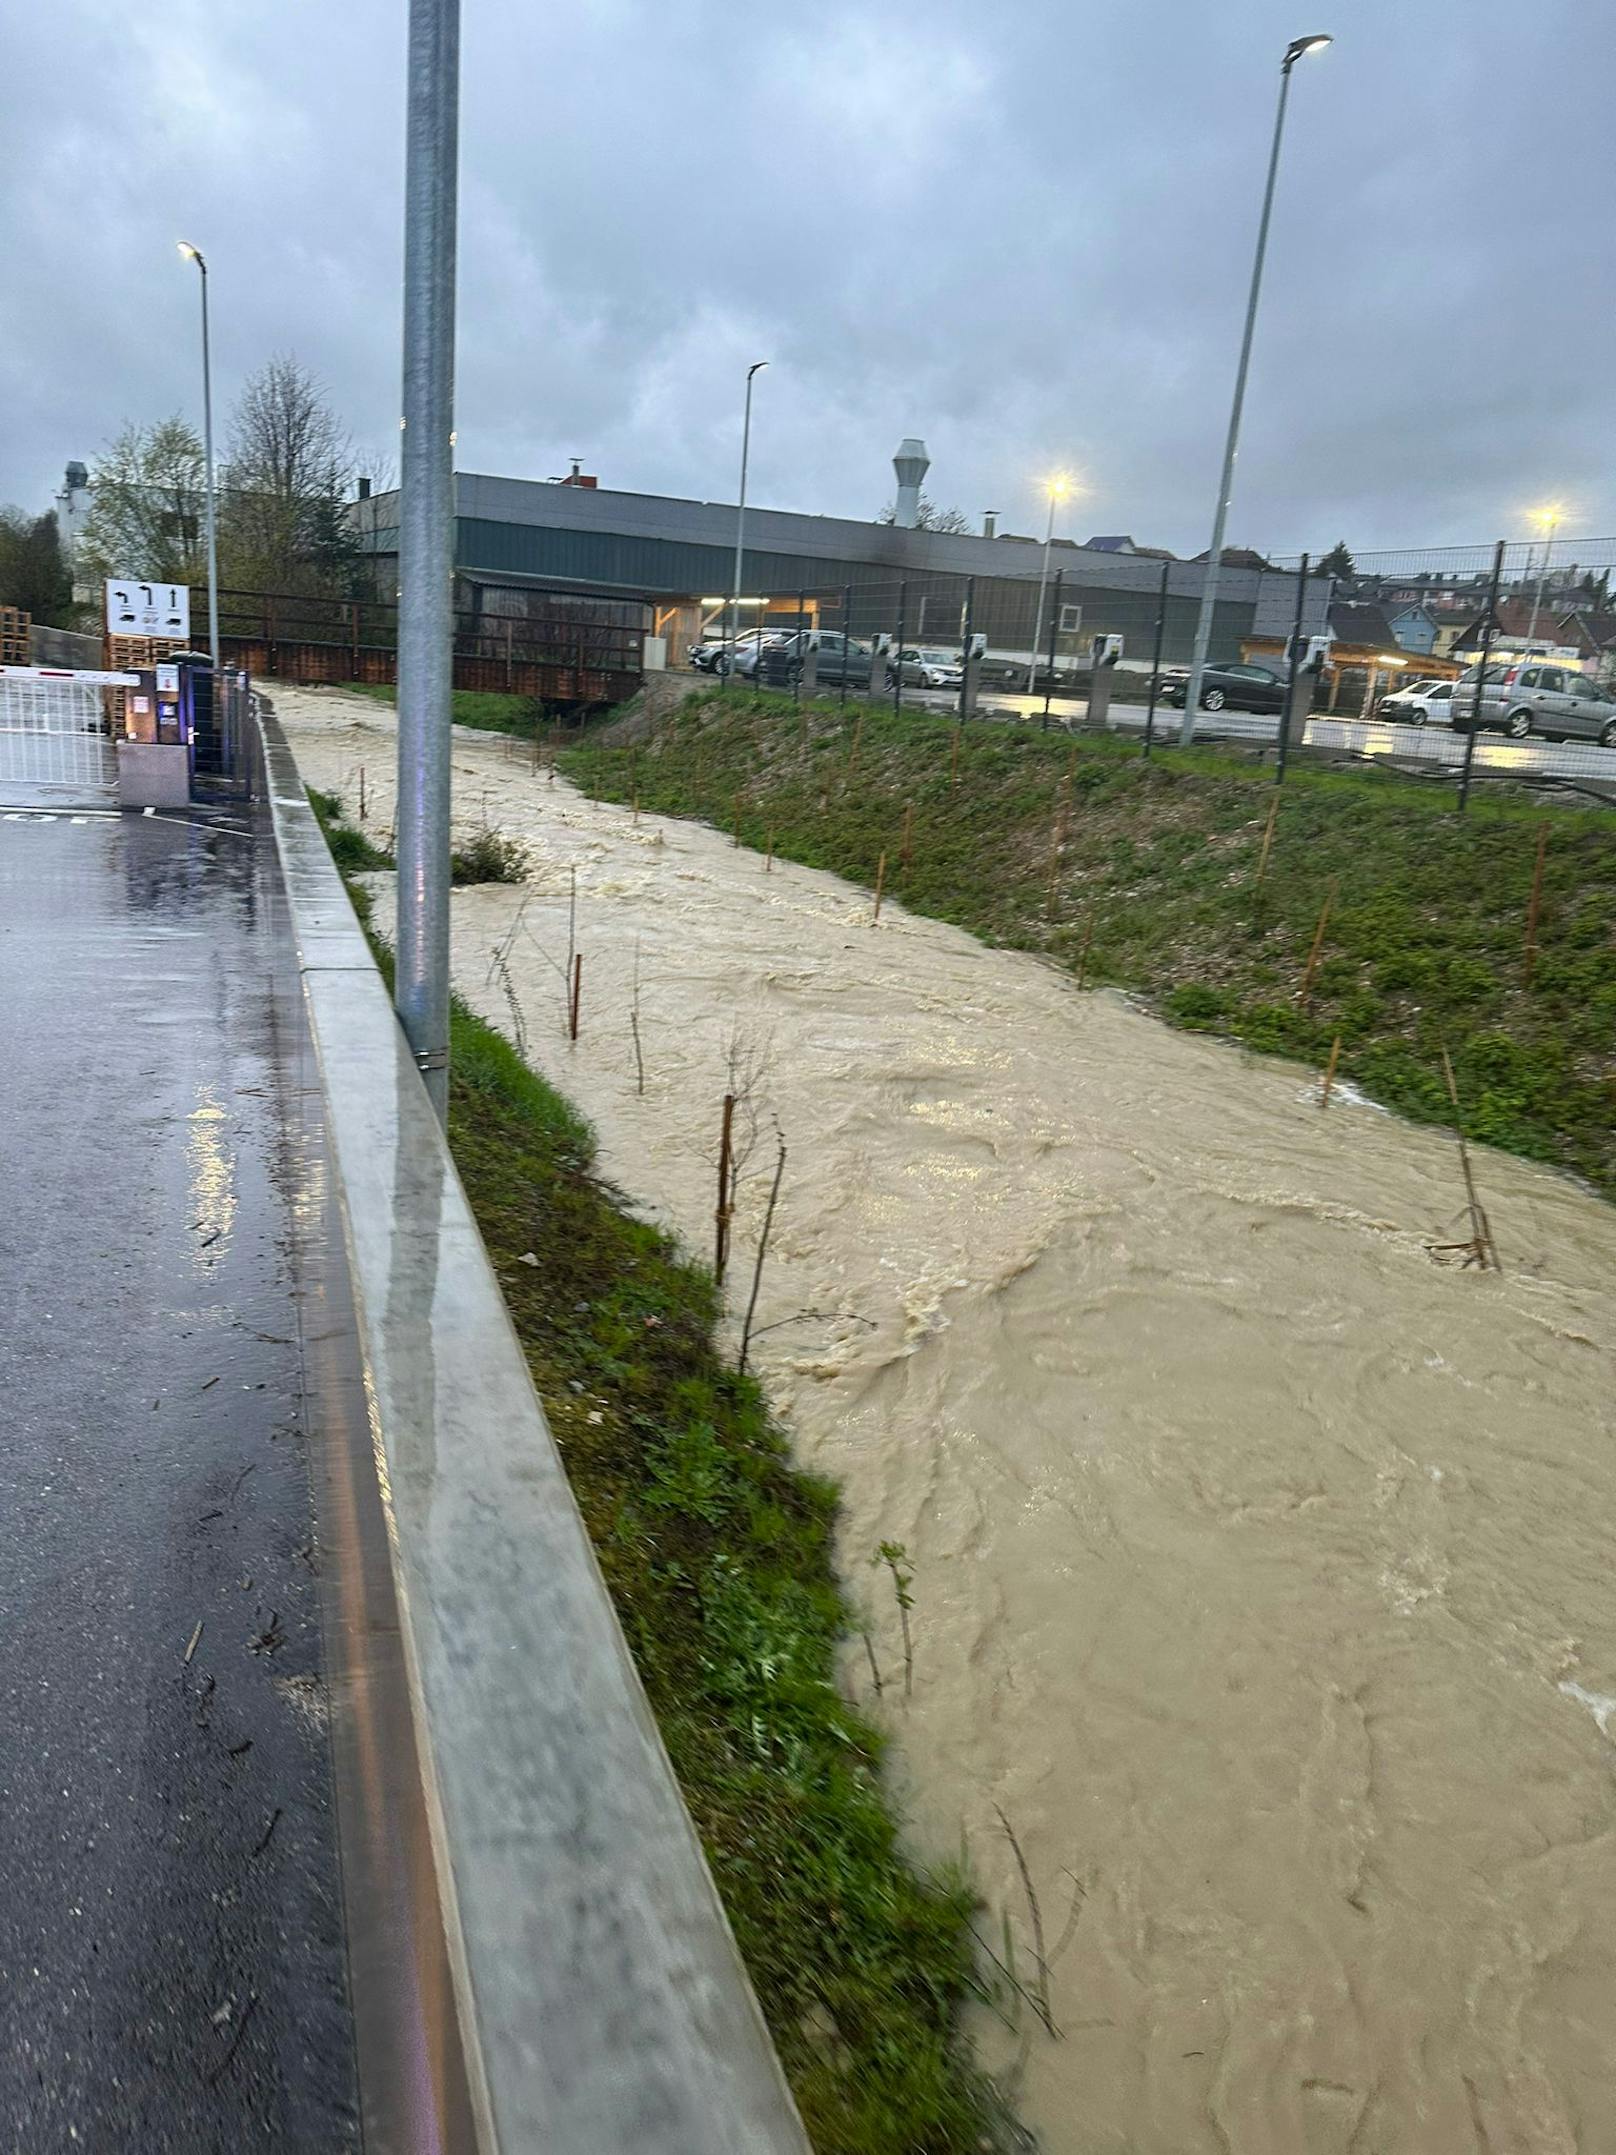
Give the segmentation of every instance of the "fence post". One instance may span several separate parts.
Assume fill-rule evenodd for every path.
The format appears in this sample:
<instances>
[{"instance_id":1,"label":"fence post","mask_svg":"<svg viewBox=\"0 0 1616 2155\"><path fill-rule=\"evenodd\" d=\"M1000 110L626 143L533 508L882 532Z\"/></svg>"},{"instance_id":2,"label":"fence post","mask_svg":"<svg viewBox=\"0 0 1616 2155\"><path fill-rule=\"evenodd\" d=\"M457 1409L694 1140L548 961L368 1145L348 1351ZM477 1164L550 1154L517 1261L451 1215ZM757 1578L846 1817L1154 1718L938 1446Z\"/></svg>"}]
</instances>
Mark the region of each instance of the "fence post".
<instances>
[{"instance_id":1,"label":"fence post","mask_svg":"<svg viewBox=\"0 0 1616 2155\"><path fill-rule=\"evenodd\" d=\"M902 688L902 655L906 634L906 611L907 589L906 581L900 581L898 603L896 643L893 650L892 684L894 714L898 716L901 712Z\"/></svg>"},{"instance_id":2,"label":"fence post","mask_svg":"<svg viewBox=\"0 0 1616 2155\"><path fill-rule=\"evenodd\" d=\"M1152 751L1159 676L1161 666L1169 588L1170 563L1164 561L1162 565L1154 632L1154 638L1143 747L1143 757L1148 758Z\"/></svg>"},{"instance_id":3,"label":"fence post","mask_svg":"<svg viewBox=\"0 0 1616 2155\"><path fill-rule=\"evenodd\" d=\"M1476 741L1489 657L1498 629L1497 617L1505 554L1505 542L1501 540L1496 545L1486 613L1481 628L1481 639L1469 726L1467 733L1457 808L1459 813L1464 813L1468 803Z\"/></svg>"},{"instance_id":4,"label":"fence post","mask_svg":"<svg viewBox=\"0 0 1616 2155\"><path fill-rule=\"evenodd\" d=\"M1050 704L1057 652L1057 634L1061 608L1061 598L1064 569L1057 569L1051 606L1048 663L1044 695L1042 718L1042 729L1047 730L1049 724Z\"/></svg>"},{"instance_id":5,"label":"fence post","mask_svg":"<svg viewBox=\"0 0 1616 2155\"><path fill-rule=\"evenodd\" d=\"M975 695L975 682L971 652L974 611L974 577L967 577L960 629L961 639L962 676L959 698L959 715L962 723L974 715Z\"/></svg>"},{"instance_id":6,"label":"fence post","mask_svg":"<svg viewBox=\"0 0 1616 2155\"><path fill-rule=\"evenodd\" d=\"M1288 666L1286 695L1280 719L1275 781L1278 785L1284 781L1297 687L1301 640L1310 557L1305 552L1301 558L1297 581L1297 596Z\"/></svg>"},{"instance_id":7,"label":"fence post","mask_svg":"<svg viewBox=\"0 0 1616 2155\"><path fill-rule=\"evenodd\" d=\"M505 622L505 686L508 693L511 689L513 682L513 668L514 618L507 615Z\"/></svg>"},{"instance_id":8,"label":"fence post","mask_svg":"<svg viewBox=\"0 0 1616 2155\"><path fill-rule=\"evenodd\" d=\"M356 600L350 603L351 641L351 679L358 681L360 670L360 603Z\"/></svg>"},{"instance_id":9,"label":"fence post","mask_svg":"<svg viewBox=\"0 0 1616 2155\"><path fill-rule=\"evenodd\" d=\"M851 655L850 651L852 608L852 586L843 586L843 609L842 626L843 646L841 680L838 701L842 706L846 704Z\"/></svg>"}]
</instances>

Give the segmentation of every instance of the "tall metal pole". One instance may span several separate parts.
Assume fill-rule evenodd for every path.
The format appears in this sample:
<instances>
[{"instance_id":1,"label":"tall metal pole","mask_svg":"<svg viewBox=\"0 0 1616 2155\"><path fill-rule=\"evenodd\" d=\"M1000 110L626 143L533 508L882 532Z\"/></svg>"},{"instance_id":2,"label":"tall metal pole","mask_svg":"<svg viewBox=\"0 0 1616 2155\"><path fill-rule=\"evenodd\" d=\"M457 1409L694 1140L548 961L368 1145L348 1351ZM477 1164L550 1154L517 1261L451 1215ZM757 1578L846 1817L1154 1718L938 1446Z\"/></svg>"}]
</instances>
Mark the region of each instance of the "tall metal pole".
<instances>
[{"instance_id":1,"label":"tall metal pole","mask_svg":"<svg viewBox=\"0 0 1616 2155\"><path fill-rule=\"evenodd\" d=\"M742 589L744 550L744 530L746 503L750 429L754 376L769 363L756 361L749 368L746 376L742 446L730 623L731 667L735 664L737 638L739 633L739 607Z\"/></svg>"},{"instance_id":2,"label":"tall metal pole","mask_svg":"<svg viewBox=\"0 0 1616 2155\"><path fill-rule=\"evenodd\" d=\"M1032 652L1028 671L1027 692L1029 696L1034 693L1044 606L1049 567L1058 490L1052 486L1050 490L1049 509L1043 553L1032 642Z\"/></svg>"},{"instance_id":3,"label":"tall metal pole","mask_svg":"<svg viewBox=\"0 0 1616 2155\"><path fill-rule=\"evenodd\" d=\"M459 37L459 0L410 0L408 42L398 665L397 904L395 1006L439 1121L447 1119L449 1030L450 730L452 713L454 517L453 442Z\"/></svg>"},{"instance_id":4,"label":"tall metal pole","mask_svg":"<svg viewBox=\"0 0 1616 2155\"><path fill-rule=\"evenodd\" d=\"M220 661L218 598L215 468L213 444L208 269L202 253L188 242L180 242L180 253L195 262L200 274L202 358L204 400L205 522L208 585L209 647L214 684L215 714L218 708Z\"/></svg>"},{"instance_id":5,"label":"tall metal pole","mask_svg":"<svg viewBox=\"0 0 1616 2155\"><path fill-rule=\"evenodd\" d=\"M1505 555L1505 542L1499 541L1496 546L1486 613L1483 621L1457 806L1460 814L1466 811L1470 790L1476 740L1480 725L1480 716L1489 660L1498 629L1498 613Z\"/></svg>"},{"instance_id":6,"label":"tall metal pole","mask_svg":"<svg viewBox=\"0 0 1616 2155\"><path fill-rule=\"evenodd\" d=\"M1169 590L1170 563L1164 561L1162 565L1157 611L1154 628L1154 638L1143 747L1143 755L1148 759L1153 745L1155 716L1158 696L1158 686L1162 657Z\"/></svg>"},{"instance_id":7,"label":"tall metal pole","mask_svg":"<svg viewBox=\"0 0 1616 2155\"><path fill-rule=\"evenodd\" d=\"M1242 413L1278 169L1291 72L1297 59L1329 39L1308 38L1292 41L1285 54L1263 202L1212 533L1195 633L1180 736L1181 746L1192 742L1213 621L1228 509L1230 505Z\"/></svg>"}]
</instances>

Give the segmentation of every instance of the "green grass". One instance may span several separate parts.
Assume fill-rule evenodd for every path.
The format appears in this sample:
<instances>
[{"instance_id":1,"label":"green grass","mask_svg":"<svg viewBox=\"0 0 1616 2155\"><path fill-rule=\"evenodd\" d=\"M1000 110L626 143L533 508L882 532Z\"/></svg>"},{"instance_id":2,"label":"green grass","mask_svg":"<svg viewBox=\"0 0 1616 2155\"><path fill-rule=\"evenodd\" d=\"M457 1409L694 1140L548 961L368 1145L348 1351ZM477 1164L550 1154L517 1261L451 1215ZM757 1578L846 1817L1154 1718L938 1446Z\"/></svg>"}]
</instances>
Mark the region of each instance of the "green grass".
<instances>
[{"instance_id":1,"label":"green grass","mask_svg":"<svg viewBox=\"0 0 1616 2155\"><path fill-rule=\"evenodd\" d=\"M449 1141L640 1673L794 2092L818 2155L969 2155L1013 2133L957 2035L958 2012L972 1987L971 1892L960 1873L924 1876L904 1857L880 1777L881 1737L838 1693L836 1659L849 1619L834 1564L835 1489L794 1467L753 1379L736 1374L715 1344L719 1301L709 1272L685 1260L668 1235L636 1218L596 1173L593 1133L570 1105L522 1062L512 1045L457 1002L452 1017Z\"/></svg>"},{"instance_id":2,"label":"green grass","mask_svg":"<svg viewBox=\"0 0 1616 2155\"><path fill-rule=\"evenodd\" d=\"M513 693L457 690L452 692L452 716L455 723L474 728L529 738L546 723L545 707L534 698ZM347 684L344 691L391 706L396 704L396 689L393 685Z\"/></svg>"},{"instance_id":3,"label":"green grass","mask_svg":"<svg viewBox=\"0 0 1616 2155\"><path fill-rule=\"evenodd\" d=\"M1263 828L1275 792L1270 771L1228 752L1160 750L1146 762L1135 743L984 722L961 733L957 785L949 782L953 723L927 715L821 703L804 715L784 696L718 689L680 704L637 749L582 746L562 753L562 767L594 796L708 821L780 854L870 884L885 850L887 891L915 911L959 924L987 942L1036 951L1142 996L1171 1022L1321 1065L1339 1033L1342 1074L1415 1119L1450 1119L1440 1055L1452 1053L1469 1135L1576 1172L1616 1193L1616 823L1603 811L1546 810L1519 794L1488 790L1458 817L1451 792L1379 772L1294 769L1285 784L1265 880L1255 883ZM1525 981L1523 937L1538 829L1550 827L1536 976ZM1306 960L1326 894L1335 890L1312 998L1299 996ZM912 861L899 859L905 809L912 810ZM1055 875L1055 837L1064 817L1066 837Z\"/></svg>"},{"instance_id":4,"label":"green grass","mask_svg":"<svg viewBox=\"0 0 1616 2155\"><path fill-rule=\"evenodd\" d=\"M305 791L320 823L337 866L346 875L368 870L392 869L397 865L390 854L374 845L362 831L345 821L345 805L337 794L306 786Z\"/></svg>"}]
</instances>

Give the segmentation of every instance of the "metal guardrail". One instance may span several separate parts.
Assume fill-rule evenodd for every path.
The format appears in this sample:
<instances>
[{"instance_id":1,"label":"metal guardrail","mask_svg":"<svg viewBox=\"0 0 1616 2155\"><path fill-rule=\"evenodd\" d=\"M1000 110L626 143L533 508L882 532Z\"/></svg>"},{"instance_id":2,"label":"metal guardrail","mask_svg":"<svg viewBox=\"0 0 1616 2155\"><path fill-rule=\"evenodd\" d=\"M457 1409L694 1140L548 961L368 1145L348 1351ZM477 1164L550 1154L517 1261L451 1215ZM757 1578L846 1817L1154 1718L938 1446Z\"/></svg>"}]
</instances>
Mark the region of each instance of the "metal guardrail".
<instances>
[{"instance_id":1,"label":"metal guardrail","mask_svg":"<svg viewBox=\"0 0 1616 2155\"><path fill-rule=\"evenodd\" d=\"M480 2151L522 2155L808 2155L806 2140L634 1668L458 1176L279 727L261 706L268 786L337 1177L411 1692L417 1748Z\"/></svg>"}]
</instances>

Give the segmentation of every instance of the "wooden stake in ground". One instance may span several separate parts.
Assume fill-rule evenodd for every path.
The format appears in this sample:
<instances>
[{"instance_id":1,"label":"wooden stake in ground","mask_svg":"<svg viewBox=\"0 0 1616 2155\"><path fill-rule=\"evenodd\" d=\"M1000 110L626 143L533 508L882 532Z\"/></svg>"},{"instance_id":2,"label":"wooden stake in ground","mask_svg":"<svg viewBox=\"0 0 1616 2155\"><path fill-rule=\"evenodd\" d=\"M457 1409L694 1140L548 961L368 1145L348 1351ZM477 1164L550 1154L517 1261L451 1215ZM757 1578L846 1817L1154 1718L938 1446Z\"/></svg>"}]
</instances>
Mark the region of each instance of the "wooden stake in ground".
<instances>
[{"instance_id":1,"label":"wooden stake in ground","mask_svg":"<svg viewBox=\"0 0 1616 2155\"><path fill-rule=\"evenodd\" d=\"M1462 1115L1455 1076L1448 1051L1444 1044L1442 1055L1446 1083L1455 1118L1455 1127L1472 1231L1471 1241L1463 1244L1433 1246L1433 1255L1462 1254L1464 1264L1502 1272L1488 1217L1477 1193L1462 1124Z\"/></svg>"},{"instance_id":2,"label":"wooden stake in ground","mask_svg":"<svg viewBox=\"0 0 1616 2155\"><path fill-rule=\"evenodd\" d=\"M1065 832L1063 815L1057 813L1052 826L1046 896L1046 920L1054 920L1058 898L1061 858Z\"/></svg>"},{"instance_id":3,"label":"wooden stake in ground","mask_svg":"<svg viewBox=\"0 0 1616 2155\"><path fill-rule=\"evenodd\" d=\"M366 782L365 768L362 764L359 768L359 792L358 817L361 822L365 821L367 815Z\"/></svg>"},{"instance_id":4,"label":"wooden stake in ground","mask_svg":"<svg viewBox=\"0 0 1616 2155\"><path fill-rule=\"evenodd\" d=\"M1080 953L1077 980L1077 987L1080 992L1085 986L1087 968L1094 932L1097 901L1091 897L1086 920L1084 937Z\"/></svg>"},{"instance_id":5,"label":"wooden stake in ground","mask_svg":"<svg viewBox=\"0 0 1616 2155\"><path fill-rule=\"evenodd\" d=\"M732 833L732 845L738 849L740 842L741 808L741 796L737 794L732 797L733 826Z\"/></svg>"},{"instance_id":6,"label":"wooden stake in ground","mask_svg":"<svg viewBox=\"0 0 1616 2155\"><path fill-rule=\"evenodd\" d=\"M1526 922L1524 953L1523 986L1530 990L1538 952L1538 926L1549 830L1549 824L1544 821L1539 830L1533 877Z\"/></svg>"},{"instance_id":7,"label":"wooden stake in ground","mask_svg":"<svg viewBox=\"0 0 1616 2155\"><path fill-rule=\"evenodd\" d=\"M1263 837L1254 888L1260 889L1266 872L1280 799L1277 789L1273 795Z\"/></svg>"},{"instance_id":8,"label":"wooden stake in ground","mask_svg":"<svg viewBox=\"0 0 1616 2155\"><path fill-rule=\"evenodd\" d=\"M900 847L900 865L906 869L911 865L912 849L913 802L906 804L904 815Z\"/></svg>"},{"instance_id":9,"label":"wooden stake in ground","mask_svg":"<svg viewBox=\"0 0 1616 2155\"><path fill-rule=\"evenodd\" d=\"M765 867L765 872L772 874L772 867L775 849L775 830L770 826L767 835L767 845Z\"/></svg>"},{"instance_id":10,"label":"wooden stake in ground","mask_svg":"<svg viewBox=\"0 0 1616 2155\"><path fill-rule=\"evenodd\" d=\"M887 856L884 850L879 856L874 898L874 907L872 926L879 922L882 902Z\"/></svg>"},{"instance_id":11,"label":"wooden stake in ground","mask_svg":"<svg viewBox=\"0 0 1616 2155\"><path fill-rule=\"evenodd\" d=\"M778 1200L787 1154L784 1138L780 1136L778 1140L777 1162L758 1246L749 1300L744 1321L738 1363L739 1372L744 1373L747 1367L748 1353L766 1253Z\"/></svg>"},{"instance_id":12,"label":"wooden stake in ground","mask_svg":"<svg viewBox=\"0 0 1616 2155\"><path fill-rule=\"evenodd\" d=\"M850 778L857 769L862 736L863 714L861 711L856 717L854 730L848 764L848 774Z\"/></svg>"},{"instance_id":13,"label":"wooden stake in ground","mask_svg":"<svg viewBox=\"0 0 1616 2155\"><path fill-rule=\"evenodd\" d=\"M633 825L638 826L640 815L640 801L637 789L632 796L631 804Z\"/></svg>"},{"instance_id":14,"label":"wooden stake in ground","mask_svg":"<svg viewBox=\"0 0 1616 2155\"><path fill-rule=\"evenodd\" d=\"M581 991L581 979L582 957L581 952L575 952L573 961L569 1021L570 1039L574 1042L578 1040Z\"/></svg>"},{"instance_id":15,"label":"wooden stake in ground","mask_svg":"<svg viewBox=\"0 0 1616 2155\"><path fill-rule=\"evenodd\" d=\"M1341 1045L1341 1037L1338 1033L1334 1038L1323 1081L1319 1103L1321 1110L1328 1108Z\"/></svg>"},{"instance_id":16,"label":"wooden stake in ground","mask_svg":"<svg viewBox=\"0 0 1616 2155\"><path fill-rule=\"evenodd\" d=\"M731 1217L731 1170L735 1097L733 1093L726 1093L723 1100L719 1162L717 1204L715 1214L715 1280L722 1285L727 1265Z\"/></svg>"},{"instance_id":17,"label":"wooden stake in ground","mask_svg":"<svg viewBox=\"0 0 1616 2155\"><path fill-rule=\"evenodd\" d=\"M951 790L956 786L957 780L961 733L961 727L957 722L952 730L951 754L949 784Z\"/></svg>"},{"instance_id":18,"label":"wooden stake in ground","mask_svg":"<svg viewBox=\"0 0 1616 2155\"><path fill-rule=\"evenodd\" d=\"M1309 1005L1330 912L1338 889L1338 879L1332 879L1324 899L1300 990L1300 1000L1304 1009Z\"/></svg>"}]
</instances>

